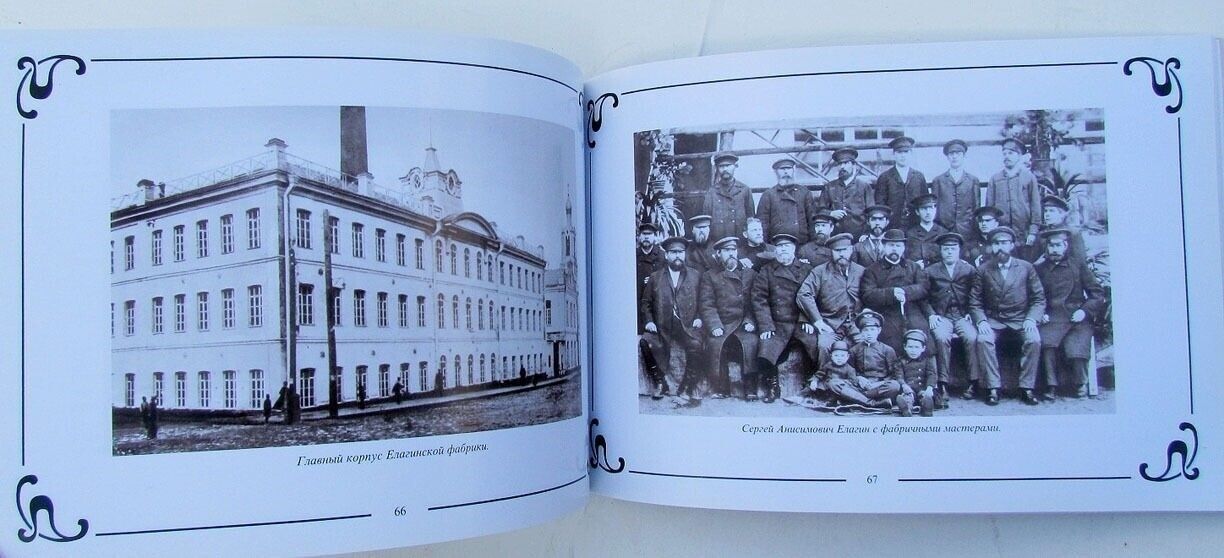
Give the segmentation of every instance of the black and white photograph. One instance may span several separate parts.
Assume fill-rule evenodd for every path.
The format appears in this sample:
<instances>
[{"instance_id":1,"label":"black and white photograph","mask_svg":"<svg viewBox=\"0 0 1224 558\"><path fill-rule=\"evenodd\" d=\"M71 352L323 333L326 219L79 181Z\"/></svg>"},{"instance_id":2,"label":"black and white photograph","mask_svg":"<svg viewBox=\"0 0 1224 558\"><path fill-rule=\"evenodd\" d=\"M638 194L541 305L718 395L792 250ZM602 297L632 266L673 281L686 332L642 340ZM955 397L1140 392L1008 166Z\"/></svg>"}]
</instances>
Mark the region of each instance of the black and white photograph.
<instances>
[{"instance_id":1,"label":"black and white photograph","mask_svg":"<svg viewBox=\"0 0 1224 558\"><path fill-rule=\"evenodd\" d=\"M569 129L533 119L467 111L351 106L326 107L246 107L119 110L111 112L110 244L113 455L126 455L287 446L453 434L542 424L580 416L583 402L578 340L578 292L576 139Z\"/></svg>"},{"instance_id":2,"label":"black and white photograph","mask_svg":"<svg viewBox=\"0 0 1224 558\"><path fill-rule=\"evenodd\" d=\"M1112 414L1115 406L1104 111L1095 107L983 113L818 118L641 131L634 135L639 412L648 414L715 416L946 416Z\"/></svg>"}]
</instances>

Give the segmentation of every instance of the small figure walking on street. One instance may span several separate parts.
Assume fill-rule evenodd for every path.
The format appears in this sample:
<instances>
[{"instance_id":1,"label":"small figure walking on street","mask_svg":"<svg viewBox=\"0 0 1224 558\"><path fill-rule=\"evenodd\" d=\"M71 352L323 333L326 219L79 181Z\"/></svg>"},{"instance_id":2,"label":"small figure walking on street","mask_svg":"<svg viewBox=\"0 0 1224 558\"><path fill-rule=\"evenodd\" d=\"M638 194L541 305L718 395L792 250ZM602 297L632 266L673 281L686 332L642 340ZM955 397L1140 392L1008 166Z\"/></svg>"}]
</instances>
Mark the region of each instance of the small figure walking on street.
<instances>
[{"instance_id":1,"label":"small figure walking on street","mask_svg":"<svg viewBox=\"0 0 1224 558\"><path fill-rule=\"evenodd\" d=\"M272 412L273 405L269 394L265 394L265 398L263 402L263 415L265 420L265 424L269 423Z\"/></svg>"}]
</instances>

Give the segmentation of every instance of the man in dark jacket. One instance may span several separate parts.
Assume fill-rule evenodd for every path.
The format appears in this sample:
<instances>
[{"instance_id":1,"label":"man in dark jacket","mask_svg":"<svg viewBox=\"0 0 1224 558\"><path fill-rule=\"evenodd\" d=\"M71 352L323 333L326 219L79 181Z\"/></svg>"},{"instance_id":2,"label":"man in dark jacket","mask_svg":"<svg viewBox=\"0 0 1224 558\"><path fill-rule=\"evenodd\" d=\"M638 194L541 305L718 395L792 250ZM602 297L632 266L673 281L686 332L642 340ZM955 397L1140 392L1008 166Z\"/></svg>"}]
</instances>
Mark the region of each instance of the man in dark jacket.
<instances>
[{"instance_id":1,"label":"man in dark jacket","mask_svg":"<svg viewBox=\"0 0 1224 558\"><path fill-rule=\"evenodd\" d=\"M837 221L837 233L846 232L857 238L867 232L865 210L877 203L872 182L861 174L857 161L858 152L851 148L842 148L833 152L832 160L837 167L838 177L824 185L819 196L813 199L814 208L828 210Z\"/></svg>"},{"instance_id":2,"label":"man in dark jacket","mask_svg":"<svg viewBox=\"0 0 1224 558\"><path fill-rule=\"evenodd\" d=\"M986 189L984 205L990 205L999 208L1002 213L1000 223L1013 229L1018 236L1016 242L1018 246L1030 246L1035 243L1041 214L1041 202L1042 190L1033 173L1021 163L1021 159L1026 150L1024 145L1016 139L1008 138L1001 143L1003 169L991 177Z\"/></svg>"},{"instance_id":3,"label":"man in dark jacket","mask_svg":"<svg viewBox=\"0 0 1224 558\"><path fill-rule=\"evenodd\" d=\"M1053 229L1042 232L1045 246L1045 258L1035 266L1048 302L1039 323L1042 359L1047 387L1042 399L1054 401L1059 383L1059 352L1064 357L1069 369L1064 377L1068 378L1077 398L1082 398L1087 396L1088 363L1093 333L1092 323L1105 309L1104 291L1089 268L1082 262L1073 260L1070 256L1071 231L1064 229Z\"/></svg>"},{"instance_id":4,"label":"man in dark jacket","mask_svg":"<svg viewBox=\"0 0 1224 558\"><path fill-rule=\"evenodd\" d=\"M941 260L925 268L927 296L920 304L927 317L933 343L933 352L936 358L939 374L939 389L943 392L953 376L951 369L953 341L960 344L967 372L955 375L966 382L965 399L972 399L979 380L979 373L975 346L977 337L976 327L969 314L969 296L977 276L975 268L960 258L960 252L963 240L958 233L945 233L936 238Z\"/></svg>"},{"instance_id":5,"label":"man in dark jacket","mask_svg":"<svg viewBox=\"0 0 1224 558\"><path fill-rule=\"evenodd\" d=\"M853 250L852 261L866 267L870 266L882 257L883 249L883 235L890 226L892 211L888 206L877 205L866 208L865 213L867 219L868 233L861 236Z\"/></svg>"},{"instance_id":6,"label":"man in dark jacket","mask_svg":"<svg viewBox=\"0 0 1224 558\"><path fill-rule=\"evenodd\" d=\"M923 174L917 170L910 167L908 159L915 142L912 138L901 136L892 140L889 144L894 156L894 166L880 175L875 184L874 190L876 203L889 206L892 211L892 219L895 227L902 229L913 223L913 216L909 212L909 202L920 195L929 193L928 185Z\"/></svg>"},{"instance_id":7,"label":"man in dark jacket","mask_svg":"<svg viewBox=\"0 0 1224 558\"><path fill-rule=\"evenodd\" d=\"M915 215L918 222L906 229L906 257L912 261L923 267L939 261L939 249L934 240L937 236L950 231L935 221L937 210L936 197L932 194L924 194L914 199L911 204Z\"/></svg>"},{"instance_id":8,"label":"man in dark jacket","mask_svg":"<svg viewBox=\"0 0 1224 558\"><path fill-rule=\"evenodd\" d=\"M703 199L701 213L711 216L711 238L722 238L739 234L745 227L747 219L756 216L750 188L734 177L737 167L738 157L728 152L714 156L716 183L707 190Z\"/></svg>"},{"instance_id":9,"label":"man in dark jacket","mask_svg":"<svg viewBox=\"0 0 1224 558\"><path fill-rule=\"evenodd\" d=\"M993 206L984 206L976 209L973 215L976 226L973 233L966 237L964 245L961 251L963 259L975 267L979 266L985 261L989 259L993 251L989 238L990 233L999 227L999 222L1002 212Z\"/></svg>"},{"instance_id":10,"label":"man in dark jacket","mask_svg":"<svg viewBox=\"0 0 1224 558\"><path fill-rule=\"evenodd\" d=\"M855 314L862 309L860 287L865 268L849 260L852 249L851 238L847 232L832 236L828 243L832 256L831 261L813 268L801 285L796 296L798 304L807 321L813 324L817 331L820 350L819 361L823 365L833 342L839 340L856 343L859 332L854 323Z\"/></svg>"},{"instance_id":11,"label":"man in dark jacket","mask_svg":"<svg viewBox=\"0 0 1224 558\"><path fill-rule=\"evenodd\" d=\"M949 163L949 169L931 180L931 189L937 200L938 213L935 220L948 231L956 232L967 238L974 230L973 211L980 206L980 179L962 169L968 146L964 141L955 138L944 145L943 152Z\"/></svg>"},{"instance_id":12,"label":"man in dark jacket","mask_svg":"<svg viewBox=\"0 0 1224 558\"><path fill-rule=\"evenodd\" d=\"M898 353L902 350L903 334L908 329L926 330L927 319L919 304L926 296L926 279L920 266L904 257L906 237L901 230L891 229L883 236L883 257L865 270L860 288L864 307L870 307L884 316L879 340L892 347Z\"/></svg>"},{"instance_id":13,"label":"man in dark jacket","mask_svg":"<svg viewBox=\"0 0 1224 558\"><path fill-rule=\"evenodd\" d=\"M760 340L758 363L760 378L766 391L763 401L770 404L783 394L778 375L778 364L784 360L793 346L797 345L803 348L808 357L815 361L819 349L814 327L802 317L796 304L796 294L801 284L811 270L811 266L798 261L795 255L796 238L782 233L770 239L776 250L776 259L762 267L753 283L752 294L752 308ZM787 397L796 395L804 386L803 379L787 377Z\"/></svg>"},{"instance_id":14,"label":"man in dark jacket","mask_svg":"<svg viewBox=\"0 0 1224 558\"><path fill-rule=\"evenodd\" d=\"M756 362L758 338L750 311L751 290L755 272L742 266L738 259L738 240L734 237L727 237L715 242L715 256L721 263L721 269L712 269L703 274L699 286L698 313L708 333L706 341L706 362L709 367L709 387L712 398L725 398L731 394L727 364L729 359L738 352L741 363L741 376L745 401L757 400Z\"/></svg>"},{"instance_id":15,"label":"man in dark jacket","mask_svg":"<svg viewBox=\"0 0 1224 558\"><path fill-rule=\"evenodd\" d=\"M988 404L997 406L999 399L998 391L1001 386L996 340L1012 340L1022 342L1019 384L1022 402L1029 405L1038 405L1033 393L1038 368L1041 340L1037 324L1045 312L1046 301L1044 291L1036 271L1031 264L1010 255L1016 247L1016 233L1009 227L1004 226L992 231L989 236L994 253L991 259L978 268L976 281L970 293L970 312L977 326L978 334L977 346L982 376L986 382Z\"/></svg>"},{"instance_id":16,"label":"man in dark jacket","mask_svg":"<svg viewBox=\"0 0 1224 558\"><path fill-rule=\"evenodd\" d=\"M676 394L681 404L698 403L700 398L696 391L699 379L696 363L701 345L701 321L697 312L699 274L685 264L687 241L676 236L665 240L662 244L668 267L651 274L639 308L645 331L643 338L662 370L661 377L655 377L656 395L661 395L664 387L669 383L677 385Z\"/></svg>"},{"instance_id":17,"label":"man in dark jacket","mask_svg":"<svg viewBox=\"0 0 1224 558\"><path fill-rule=\"evenodd\" d=\"M814 267L828 262L833 255L826 243L832 235L836 219L826 210L821 209L812 218L812 233L809 241L798 248L797 255L799 259L805 261Z\"/></svg>"},{"instance_id":18,"label":"man in dark jacket","mask_svg":"<svg viewBox=\"0 0 1224 558\"><path fill-rule=\"evenodd\" d=\"M1069 205L1067 201L1057 196L1049 195L1042 198L1042 213L1043 223L1038 230L1038 238L1030 253L1031 257L1027 259L1035 264L1039 262L1046 253L1046 237L1044 233L1056 229L1068 231L1068 245L1065 256L1069 261L1085 263L1087 258L1087 250L1081 231L1067 223Z\"/></svg>"},{"instance_id":19,"label":"man in dark jacket","mask_svg":"<svg viewBox=\"0 0 1224 558\"><path fill-rule=\"evenodd\" d=\"M666 267L663 251L656 243L658 229L653 223L639 223L638 230L636 256L636 276L637 300L640 304L652 274ZM639 353L642 360L643 372L649 385L641 387L654 397L659 398L670 390L666 383L660 384L664 377L645 338L639 336ZM645 332L645 324L643 314L638 311L638 335L642 336Z\"/></svg>"},{"instance_id":20,"label":"man in dark jacket","mask_svg":"<svg viewBox=\"0 0 1224 558\"><path fill-rule=\"evenodd\" d=\"M710 243L710 233L711 219L709 215L697 215L688 220L692 238L686 253L686 265L701 273L714 269L718 269L722 266L715 260Z\"/></svg>"},{"instance_id":21,"label":"man in dark jacket","mask_svg":"<svg viewBox=\"0 0 1224 558\"><path fill-rule=\"evenodd\" d=\"M801 187L794 182L795 162L789 158L784 158L772 164L778 182L762 194L756 208L756 217L764 223L766 235L770 237L777 234L789 234L795 237L800 245L808 241L809 227L810 192L805 187Z\"/></svg>"}]
</instances>

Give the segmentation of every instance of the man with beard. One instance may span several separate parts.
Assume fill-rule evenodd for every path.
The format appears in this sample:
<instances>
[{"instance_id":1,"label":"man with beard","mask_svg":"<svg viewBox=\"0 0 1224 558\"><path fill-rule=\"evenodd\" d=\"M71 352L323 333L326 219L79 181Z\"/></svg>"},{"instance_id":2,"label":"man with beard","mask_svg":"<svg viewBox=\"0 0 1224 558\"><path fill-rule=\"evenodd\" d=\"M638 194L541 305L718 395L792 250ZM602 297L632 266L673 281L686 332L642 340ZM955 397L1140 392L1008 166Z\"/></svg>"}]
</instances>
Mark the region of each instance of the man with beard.
<instances>
[{"instance_id":1,"label":"man with beard","mask_svg":"<svg viewBox=\"0 0 1224 558\"><path fill-rule=\"evenodd\" d=\"M949 169L932 180L931 189L937 200L938 212L934 220L948 231L956 232L964 236L970 235L974 229L972 217L973 211L979 207L979 179L962 169L968 146L964 141L955 138L944 145L943 152L949 163Z\"/></svg>"},{"instance_id":2,"label":"man with beard","mask_svg":"<svg viewBox=\"0 0 1224 558\"><path fill-rule=\"evenodd\" d=\"M697 313L699 273L686 265L686 239L671 236L662 243L667 266L651 275L639 307L645 330L643 337L656 362L663 364L662 374L655 377L655 399L665 395L669 383L677 385L676 393L680 403L690 403L684 395L693 395L700 379L694 365L701 346L700 330L702 322ZM692 401L699 403L699 397Z\"/></svg>"},{"instance_id":3,"label":"man with beard","mask_svg":"<svg viewBox=\"0 0 1224 558\"><path fill-rule=\"evenodd\" d=\"M773 246L765 242L763 223L758 218L749 218L743 232L745 243L740 250L740 261L743 266L758 271L767 263L775 258Z\"/></svg>"},{"instance_id":4,"label":"man with beard","mask_svg":"<svg viewBox=\"0 0 1224 558\"><path fill-rule=\"evenodd\" d=\"M924 194L914 199L911 204L918 222L906 229L906 253L907 257L922 267L940 261L939 250L933 239L949 230L935 221L937 210L936 196L932 194Z\"/></svg>"},{"instance_id":5,"label":"man with beard","mask_svg":"<svg viewBox=\"0 0 1224 558\"><path fill-rule=\"evenodd\" d=\"M1000 210L992 206L983 206L974 211L975 232L966 238L963 250L963 258L972 265L976 267L980 266L984 261L989 259L992 250L989 238L990 233L999 227L999 219L1002 214Z\"/></svg>"},{"instance_id":6,"label":"man with beard","mask_svg":"<svg viewBox=\"0 0 1224 558\"><path fill-rule=\"evenodd\" d=\"M912 138L901 136L892 140L889 144L894 156L894 166L880 175L874 186L876 203L888 206L892 211L891 216L897 227L903 227L913 223L912 216L907 213L909 201L923 194L929 193L928 185L923 174L915 169L910 168L908 160L915 142Z\"/></svg>"},{"instance_id":7,"label":"man with beard","mask_svg":"<svg viewBox=\"0 0 1224 558\"><path fill-rule=\"evenodd\" d=\"M859 238L852 255L852 260L864 267L868 267L880 259L883 252L883 236L889 225L892 212L888 206L876 205L867 208L865 212L869 232Z\"/></svg>"},{"instance_id":8,"label":"man with beard","mask_svg":"<svg viewBox=\"0 0 1224 558\"><path fill-rule=\"evenodd\" d=\"M821 209L812 216L812 231L811 240L801 246L797 254L799 259L808 263L813 266L819 266L829 261L832 257L832 252L826 244L832 233L836 220L829 211Z\"/></svg>"},{"instance_id":9,"label":"man with beard","mask_svg":"<svg viewBox=\"0 0 1224 558\"><path fill-rule=\"evenodd\" d=\"M762 194L756 209L756 217L760 219L764 225L766 234L771 237L777 234L788 234L794 236L800 245L808 241L809 227L809 203L810 194L806 187L801 187L794 182L795 162L789 158L784 158L774 162L772 166L778 183Z\"/></svg>"},{"instance_id":10,"label":"man with beard","mask_svg":"<svg viewBox=\"0 0 1224 558\"><path fill-rule=\"evenodd\" d=\"M699 315L709 333L706 343L706 361L709 367L709 387L712 398L720 399L730 396L730 384L727 364L730 357L737 351L740 355L742 383L745 401L755 401L757 397L757 380L755 370L758 340L749 304L755 272L742 266L738 260L737 237L725 237L714 244L715 257L720 263L720 269L712 269L703 274L699 286Z\"/></svg>"},{"instance_id":11,"label":"man with beard","mask_svg":"<svg viewBox=\"0 0 1224 558\"><path fill-rule=\"evenodd\" d=\"M1039 237L1032 251L1030 260L1035 264L1040 262L1046 253L1046 237L1044 233L1053 230L1065 230L1068 234L1068 244L1065 257L1071 261L1085 263L1087 251L1082 233L1067 224L1067 219L1069 208L1067 201L1057 196L1047 195L1042 200L1043 225L1039 229Z\"/></svg>"},{"instance_id":12,"label":"man with beard","mask_svg":"<svg viewBox=\"0 0 1224 558\"><path fill-rule=\"evenodd\" d=\"M1036 242L1038 226L1037 218L1041 213L1041 189L1034 174L1020 163L1021 156L1025 153L1025 146L1017 140L1009 138L1003 141L1001 147L1004 168L992 177L986 189L984 204L997 207L1001 210L1000 224L1009 227L1021 236L1016 239L1018 243L1030 246Z\"/></svg>"},{"instance_id":13,"label":"man with beard","mask_svg":"<svg viewBox=\"0 0 1224 558\"><path fill-rule=\"evenodd\" d=\"M692 233L692 241L688 247L686 264L700 273L721 268L721 264L716 261L709 245L711 219L710 215L699 215L688 219L690 229Z\"/></svg>"},{"instance_id":14,"label":"man with beard","mask_svg":"<svg viewBox=\"0 0 1224 558\"><path fill-rule=\"evenodd\" d=\"M1072 232L1067 229L1050 229L1042 233L1045 255L1043 260L1035 266L1046 296L1047 306L1038 326L1041 339L1041 355L1047 387L1041 398L1050 401L1055 400L1059 381L1059 352L1067 364L1066 377L1074 388L1075 398L1087 397L1088 362L1093 334L1092 321L1101 314L1105 306L1104 291L1087 265L1071 257Z\"/></svg>"},{"instance_id":15,"label":"man with beard","mask_svg":"<svg viewBox=\"0 0 1224 558\"><path fill-rule=\"evenodd\" d=\"M638 227L636 258L637 288L637 300L640 301L644 293L649 277L655 272L666 266L663 250L655 244L657 235L657 228L652 223L640 223ZM644 330L645 322L639 320L639 334Z\"/></svg>"},{"instance_id":16,"label":"man with beard","mask_svg":"<svg viewBox=\"0 0 1224 558\"><path fill-rule=\"evenodd\" d=\"M834 151L832 159L837 168L838 178L825 184L818 198L814 198L813 204L816 209L827 209L837 221L837 232L846 232L857 238L866 232L864 211L877 203L872 182L861 175L857 162L858 152L851 148L842 148Z\"/></svg>"},{"instance_id":17,"label":"man with beard","mask_svg":"<svg viewBox=\"0 0 1224 558\"><path fill-rule=\"evenodd\" d=\"M1037 323L1045 312L1046 301L1043 287L1036 271L1030 263L1014 257L1016 233L1010 227L1002 226L990 232L993 255L978 268L976 280L970 292L969 309L977 328L977 349L981 375L986 383L988 405L998 405L1001 382L997 344L1008 341L1021 343L1019 386L1021 390L1021 400L1028 405L1040 404L1033 394L1037 372L1041 341Z\"/></svg>"},{"instance_id":18,"label":"man with beard","mask_svg":"<svg viewBox=\"0 0 1224 558\"><path fill-rule=\"evenodd\" d=\"M750 189L734 177L737 167L738 157L729 153L723 153L715 156L713 161L715 168L716 184L709 188L704 195L701 213L710 216L712 220L710 235L714 238L722 238L735 235L745 228L747 219L756 216Z\"/></svg>"},{"instance_id":19,"label":"man with beard","mask_svg":"<svg viewBox=\"0 0 1224 558\"><path fill-rule=\"evenodd\" d=\"M963 239L959 233L945 233L934 239L939 248L940 261L925 268L927 296L920 304L924 313L928 315L928 323L934 343L932 348L937 361L939 390L946 402L946 387L951 378L952 346L954 341L959 342L967 371L964 375L968 383L964 392L965 399L973 399L979 380L979 375L975 345L977 336L974 324L969 315L969 296L976 278L975 268L960 258Z\"/></svg>"},{"instance_id":20,"label":"man with beard","mask_svg":"<svg viewBox=\"0 0 1224 558\"><path fill-rule=\"evenodd\" d=\"M778 369L778 364L785 361L792 347L799 345L809 358L814 359L818 351L818 343L814 327L799 313L796 303L796 294L801 284L811 270L811 266L798 261L795 255L796 239L790 235L780 234L771 238L776 254L775 260L765 265L758 273L752 287L752 308L760 338L758 368L765 393L763 399L764 403L771 403L782 395ZM788 397L796 394L803 386L802 378L787 377Z\"/></svg>"},{"instance_id":21,"label":"man with beard","mask_svg":"<svg viewBox=\"0 0 1224 558\"><path fill-rule=\"evenodd\" d=\"M865 269L850 258L853 249L852 238L848 233L840 233L829 239L827 245L831 253L831 260L813 268L804 280L797 293L796 300L807 321L815 326L818 334L819 362L824 363L833 342L839 340L855 343L859 332L854 323L854 317L862 307L860 296L860 285Z\"/></svg>"},{"instance_id":22,"label":"man with beard","mask_svg":"<svg viewBox=\"0 0 1224 558\"><path fill-rule=\"evenodd\" d=\"M926 330L927 319L919 304L926 297L926 279L921 267L904 257L906 240L905 233L896 229L890 229L883 235L883 254L881 259L865 269L861 285L863 305L879 312L883 318L879 340L900 352L904 342L903 336L905 331L911 329Z\"/></svg>"}]
</instances>

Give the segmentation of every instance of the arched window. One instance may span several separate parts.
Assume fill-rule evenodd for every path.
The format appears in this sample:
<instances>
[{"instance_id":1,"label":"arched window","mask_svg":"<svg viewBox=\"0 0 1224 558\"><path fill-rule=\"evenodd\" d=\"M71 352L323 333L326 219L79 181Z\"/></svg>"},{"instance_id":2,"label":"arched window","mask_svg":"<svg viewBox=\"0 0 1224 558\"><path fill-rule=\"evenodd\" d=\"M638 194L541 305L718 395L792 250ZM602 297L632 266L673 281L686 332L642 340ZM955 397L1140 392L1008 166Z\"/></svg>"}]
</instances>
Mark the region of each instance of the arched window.
<instances>
[{"instance_id":1,"label":"arched window","mask_svg":"<svg viewBox=\"0 0 1224 558\"><path fill-rule=\"evenodd\" d=\"M462 385L461 380L461 376L462 362L459 355L453 355L452 361L454 365L454 386L458 387Z\"/></svg>"},{"instance_id":2,"label":"arched window","mask_svg":"<svg viewBox=\"0 0 1224 558\"><path fill-rule=\"evenodd\" d=\"M437 317L438 329L445 329L445 298L443 293L439 293L437 297Z\"/></svg>"},{"instance_id":3,"label":"arched window","mask_svg":"<svg viewBox=\"0 0 1224 558\"><path fill-rule=\"evenodd\" d=\"M490 356L490 361L491 375L492 373L491 379L495 381L499 380L496 353L492 353Z\"/></svg>"},{"instance_id":4,"label":"arched window","mask_svg":"<svg viewBox=\"0 0 1224 558\"><path fill-rule=\"evenodd\" d=\"M481 354L479 359L480 371L480 383L486 383L486 356L483 354Z\"/></svg>"},{"instance_id":5,"label":"arched window","mask_svg":"<svg viewBox=\"0 0 1224 558\"><path fill-rule=\"evenodd\" d=\"M435 243L435 249L436 271L440 273L443 271L443 244L441 240L437 240Z\"/></svg>"},{"instance_id":6,"label":"arched window","mask_svg":"<svg viewBox=\"0 0 1224 558\"><path fill-rule=\"evenodd\" d=\"M470 297L466 299L465 308L465 324L467 329L471 330L473 326L472 313L472 303Z\"/></svg>"},{"instance_id":7,"label":"arched window","mask_svg":"<svg viewBox=\"0 0 1224 558\"><path fill-rule=\"evenodd\" d=\"M439 363L437 377L439 381L438 385L442 389L447 388L446 369L447 369L446 360L446 356L439 356Z\"/></svg>"},{"instance_id":8,"label":"arched window","mask_svg":"<svg viewBox=\"0 0 1224 558\"><path fill-rule=\"evenodd\" d=\"M464 253L464 277L471 277L471 253L469 248L465 248Z\"/></svg>"},{"instance_id":9,"label":"arched window","mask_svg":"<svg viewBox=\"0 0 1224 558\"><path fill-rule=\"evenodd\" d=\"M450 271L452 275L458 275L457 256L457 250L456 245L452 243L449 248L450 267Z\"/></svg>"},{"instance_id":10,"label":"arched window","mask_svg":"<svg viewBox=\"0 0 1224 558\"><path fill-rule=\"evenodd\" d=\"M483 265L484 257L483 252L478 252L476 256L476 271L478 280L483 280L483 270L484 266Z\"/></svg>"},{"instance_id":11,"label":"arched window","mask_svg":"<svg viewBox=\"0 0 1224 558\"><path fill-rule=\"evenodd\" d=\"M452 319L453 327L457 329L460 327L459 310L459 297L456 295L452 295Z\"/></svg>"},{"instance_id":12,"label":"arched window","mask_svg":"<svg viewBox=\"0 0 1224 558\"><path fill-rule=\"evenodd\" d=\"M484 303L483 299L479 299L477 307L478 330L483 330L485 321L484 314Z\"/></svg>"},{"instance_id":13,"label":"arched window","mask_svg":"<svg viewBox=\"0 0 1224 558\"><path fill-rule=\"evenodd\" d=\"M487 280L492 283L494 281L493 266L493 255L489 254L487 257Z\"/></svg>"},{"instance_id":14,"label":"arched window","mask_svg":"<svg viewBox=\"0 0 1224 558\"><path fill-rule=\"evenodd\" d=\"M474 384L474 374L475 370L474 363L474 359L473 355L467 355L467 368L468 384L470 385Z\"/></svg>"},{"instance_id":15,"label":"arched window","mask_svg":"<svg viewBox=\"0 0 1224 558\"><path fill-rule=\"evenodd\" d=\"M494 316L494 305L492 299L488 306L488 313L489 329L496 329L495 325Z\"/></svg>"}]
</instances>

